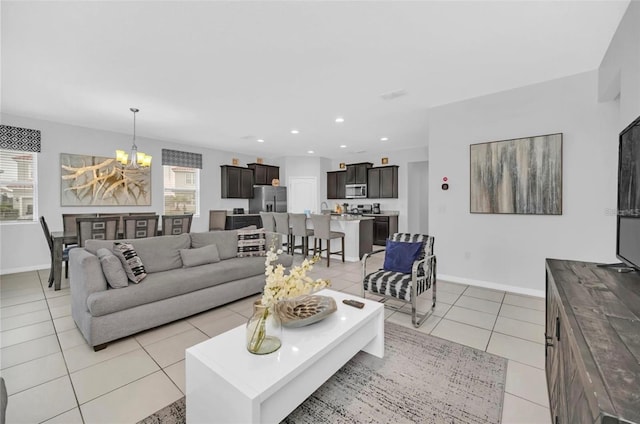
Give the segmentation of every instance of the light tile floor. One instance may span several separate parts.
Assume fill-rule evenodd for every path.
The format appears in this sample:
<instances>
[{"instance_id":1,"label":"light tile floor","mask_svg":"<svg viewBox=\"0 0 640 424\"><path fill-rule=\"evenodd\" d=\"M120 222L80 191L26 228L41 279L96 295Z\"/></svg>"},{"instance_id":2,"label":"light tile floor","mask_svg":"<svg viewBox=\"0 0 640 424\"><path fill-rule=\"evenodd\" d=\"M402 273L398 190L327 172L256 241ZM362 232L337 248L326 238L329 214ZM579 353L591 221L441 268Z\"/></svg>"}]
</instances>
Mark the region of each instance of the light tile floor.
<instances>
[{"instance_id":1,"label":"light tile floor","mask_svg":"<svg viewBox=\"0 0 640 424\"><path fill-rule=\"evenodd\" d=\"M183 396L185 388L184 349L246 322L251 312L255 296L111 343L105 350L94 352L86 343L71 318L70 293L67 280L60 291L47 288L48 270L0 276L0 373L5 378L9 394L7 423L134 423ZM508 368L502 423L515 423L550 424L549 408L544 367L544 300L515 294L439 281L437 291L438 302L434 313L418 331L450 340L508 358ZM310 275L333 280L333 289L360 295L360 263L341 263L335 259L328 269L324 263L317 264ZM387 321L411 327L409 315L386 310ZM428 292L419 301L419 310L426 310L431 306ZM408 304L402 310L411 310Z\"/></svg>"}]
</instances>

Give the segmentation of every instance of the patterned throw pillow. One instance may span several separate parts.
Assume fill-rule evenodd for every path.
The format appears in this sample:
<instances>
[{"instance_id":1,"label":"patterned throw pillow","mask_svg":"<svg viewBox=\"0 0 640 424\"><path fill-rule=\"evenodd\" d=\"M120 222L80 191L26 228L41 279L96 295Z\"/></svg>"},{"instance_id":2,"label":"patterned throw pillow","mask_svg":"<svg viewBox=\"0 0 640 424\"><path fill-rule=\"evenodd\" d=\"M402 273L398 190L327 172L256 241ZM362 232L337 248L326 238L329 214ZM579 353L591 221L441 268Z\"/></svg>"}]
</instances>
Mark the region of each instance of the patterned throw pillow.
<instances>
[{"instance_id":1,"label":"patterned throw pillow","mask_svg":"<svg viewBox=\"0 0 640 424\"><path fill-rule=\"evenodd\" d=\"M137 283L141 281L147 276L146 271L142 262L136 251L130 243L123 243L115 242L113 250L115 255L119 258L128 277L132 282Z\"/></svg>"},{"instance_id":2,"label":"patterned throw pillow","mask_svg":"<svg viewBox=\"0 0 640 424\"><path fill-rule=\"evenodd\" d=\"M238 238L238 246L237 257L266 256L266 236L264 228L259 229L249 230L237 230Z\"/></svg>"}]
</instances>

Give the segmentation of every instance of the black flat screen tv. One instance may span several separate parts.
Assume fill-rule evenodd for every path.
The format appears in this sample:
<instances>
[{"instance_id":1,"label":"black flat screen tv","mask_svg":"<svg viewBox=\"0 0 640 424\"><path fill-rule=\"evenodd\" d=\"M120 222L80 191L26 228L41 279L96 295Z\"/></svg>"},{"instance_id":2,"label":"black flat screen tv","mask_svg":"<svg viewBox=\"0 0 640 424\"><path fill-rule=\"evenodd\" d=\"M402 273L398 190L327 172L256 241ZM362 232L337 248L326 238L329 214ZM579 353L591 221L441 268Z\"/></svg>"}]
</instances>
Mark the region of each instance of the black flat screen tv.
<instances>
[{"instance_id":1,"label":"black flat screen tv","mask_svg":"<svg viewBox=\"0 0 640 424\"><path fill-rule=\"evenodd\" d=\"M640 117L639 117L620 133L619 140L618 185L617 241L616 246L616 256L629 267L640 270Z\"/></svg>"}]
</instances>

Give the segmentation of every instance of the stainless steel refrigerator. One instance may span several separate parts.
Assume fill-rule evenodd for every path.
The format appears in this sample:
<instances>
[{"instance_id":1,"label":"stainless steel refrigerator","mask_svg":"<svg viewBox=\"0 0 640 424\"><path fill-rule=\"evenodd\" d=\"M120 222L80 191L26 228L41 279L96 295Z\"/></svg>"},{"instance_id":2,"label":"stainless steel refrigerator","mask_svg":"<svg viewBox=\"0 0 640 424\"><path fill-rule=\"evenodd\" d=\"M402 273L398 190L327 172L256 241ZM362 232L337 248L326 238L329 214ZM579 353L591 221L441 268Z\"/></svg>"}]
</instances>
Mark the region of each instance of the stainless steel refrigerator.
<instances>
[{"instance_id":1,"label":"stainless steel refrigerator","mask_svg":"<svg viewBox=\"0 0 640 424\"><path fill-rule=\"evenodd\" d=\"M287 196L286 187L279 186L277 187L265 185L257 185L253 187L254 191L254 197L249 200L249 213L270 212L287 212Z\"/></svg>"}]
</instances>

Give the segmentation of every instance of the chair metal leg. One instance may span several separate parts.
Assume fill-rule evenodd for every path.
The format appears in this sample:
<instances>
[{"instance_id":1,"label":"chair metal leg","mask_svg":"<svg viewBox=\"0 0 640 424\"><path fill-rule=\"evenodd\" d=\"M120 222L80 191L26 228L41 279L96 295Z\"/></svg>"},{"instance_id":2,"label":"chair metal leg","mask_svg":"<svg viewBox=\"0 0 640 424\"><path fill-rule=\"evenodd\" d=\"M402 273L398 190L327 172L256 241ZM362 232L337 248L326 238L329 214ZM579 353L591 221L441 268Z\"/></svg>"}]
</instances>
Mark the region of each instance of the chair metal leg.
<instances>
[{"instance_id":1,"label":"chair metal leg","mask_svg":"<svg viewBox=\"0 0 640 424\"><path fill-rule=\"evenodd\" d=\"M68 276L69 270L69 264L68 260L66 261L65 262L65 278L67 278L68 280L69 274Z\"/></svg>"},{"instance_id":2,"label":"chair metal leg","mask_svg":"<svg viewBox=\"0 0 640 424\"><path fill-rule=\"evenodd\" d=\"M345 238L343 237L341 238L342 246L342 261L344 264L345 260Z\"/></svg>"},{"instance_id":3,"label":"chair metal leg","mask_svg":"<svg viewBox=\"0 0 640 424\"><path fill-rule=\"evenodd\" d=\"M331 266L330 265L331 247L331 239L328 239L327 242L327 267Z\"/></svg>"}]
</instances>

